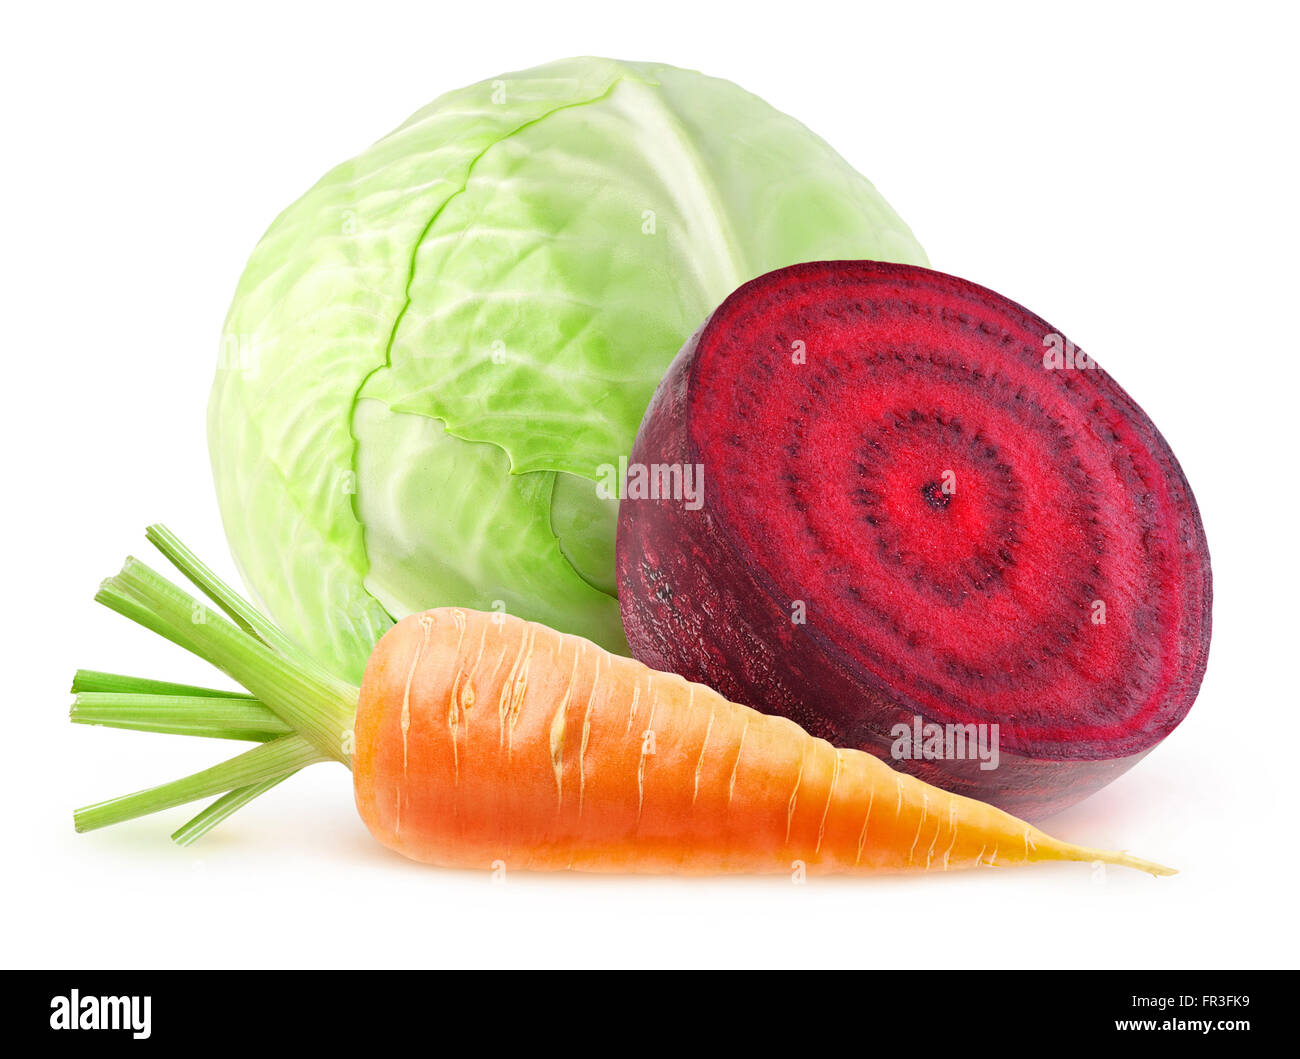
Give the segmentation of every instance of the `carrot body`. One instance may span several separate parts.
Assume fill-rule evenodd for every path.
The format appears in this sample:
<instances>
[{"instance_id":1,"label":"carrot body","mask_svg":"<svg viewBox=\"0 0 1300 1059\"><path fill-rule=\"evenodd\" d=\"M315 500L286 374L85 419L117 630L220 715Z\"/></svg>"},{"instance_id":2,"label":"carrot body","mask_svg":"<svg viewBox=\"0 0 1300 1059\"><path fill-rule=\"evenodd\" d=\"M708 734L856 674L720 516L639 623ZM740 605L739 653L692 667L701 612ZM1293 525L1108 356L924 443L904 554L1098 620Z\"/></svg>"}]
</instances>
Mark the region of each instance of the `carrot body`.
<instances>
[{"instance_id":1,"label":"carrot body","mask_svg":"<svg viewBox=\"0 0 1300 1059\"><path fill-rule=\"evenodd\" d=\"M728 872L890 872L1020 864L1047 860L1104 861L1164 874L1168 869L1118 853L1090 850L1058 841L1005 812L896 772L868 753L833 747L790 722L729 701L710 689L603 650L585 640L509 616L446 608L404 618L382 638L369 659L356 713L353 770L358 811L377 840L415 860L451 867L709 874Z\"/></svg>"}]
</instances>

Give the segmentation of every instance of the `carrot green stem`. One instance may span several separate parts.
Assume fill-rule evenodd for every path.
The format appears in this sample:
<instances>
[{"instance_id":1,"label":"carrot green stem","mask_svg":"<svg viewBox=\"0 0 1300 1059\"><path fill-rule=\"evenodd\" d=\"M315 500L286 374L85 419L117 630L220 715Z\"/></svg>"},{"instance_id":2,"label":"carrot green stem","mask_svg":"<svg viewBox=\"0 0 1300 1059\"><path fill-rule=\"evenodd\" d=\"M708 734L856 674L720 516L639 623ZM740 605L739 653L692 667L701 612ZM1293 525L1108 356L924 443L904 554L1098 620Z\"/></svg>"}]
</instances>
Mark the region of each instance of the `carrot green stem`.
<instances>
[{"instance_id":1,"label":"carrot green stem","mask_svg":"<svg viewBox=\"0 0 1300 1059\"><path fill-rule=\"evenodd\" d=\"M328 757L350 764L350 736L358 689L333 678L318 678L194 599L140 561L129 557L119 575L103 582L97 600L210 662L241 684Z\"/></svg>"},{"instance_id":2,"label":"carrot green stem","mask_svg":"<svg viewBox=\"0 0 1300 1059\"><path fill-rule=\"evenodd\" d=\"M246 693L128 676L92 670L81 669L75 674L71 689L72 693L113 693L151 695L193 696L207 698L253 699Z\"/></svg>"},{"instance_id":3,"label":"carrot green stem","mask_svg":"<svg viewBox=\"0 0 1300 1059\"><path fill-rule=\"evenodd\" d=\"M185 846L190 845L240 808L285 780L294 773L286 774L230 791L213 802L171 835L171 839L179 845Z\"/></svg>"},{"instance_id":4,"label":"carrot green stem","mask_svg":"<svg viewBox=\"0 0 1300 1059\"><path fill-rule=\"evenodd\" d=\"M325 755L299 734L278 737L218 765L182 779L75 810L74 817L76 831L83 832L107 826L235 789L251 786L276 778L283 778L303 767L327 759Z\"/></svg>"},{"instance_id":5,"label":"carrot green stem","mask_svg":"<svg viewBox=\"0 0 1300 1059\"><path fill-rule=\"evenodd\" d=\"M217 697L84 691L76 695L70 714L71 720L76 723L169 734L177 734L241 740L265 741L293 730L265 706L250 697Z\"/></svg>"},{"instance_id":6,"label":"carrot green stem","mask_svg":"<svg viewBox=\"0 0 1300 1059\"><path fill-rule=\"evenodd\" d=\"M331 759L351 766L351 731L359 690L328 671L215 575L164 526L150 526L146 535L181 573L208 596L226 618L135 558L128 558L119 574L104 581L95 599L211 663L248 690L247 694L89 670L79 670L73 682L72 721L138 730L261 741L262 745L193 776L77 810L74 816L78 831L98 828L194 800L220 796L172 836L181 844L192 842L250 801L307 765Z\"/></svg>"}]
</instances>

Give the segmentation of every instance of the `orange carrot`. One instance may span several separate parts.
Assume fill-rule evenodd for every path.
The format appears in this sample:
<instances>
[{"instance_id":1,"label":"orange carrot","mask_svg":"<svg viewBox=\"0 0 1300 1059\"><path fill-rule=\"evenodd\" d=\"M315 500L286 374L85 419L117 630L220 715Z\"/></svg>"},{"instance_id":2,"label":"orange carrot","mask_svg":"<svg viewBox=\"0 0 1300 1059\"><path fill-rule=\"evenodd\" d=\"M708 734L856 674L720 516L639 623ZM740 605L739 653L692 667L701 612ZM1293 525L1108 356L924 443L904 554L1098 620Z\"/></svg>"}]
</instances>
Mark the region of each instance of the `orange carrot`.
<instances>
[{"instance_id":1,"label":"orange carrot","mask_svg":"<svg viewBox=\"0 0 1300 1059\"><path fill-rule=\"evenodd\" d=\"M667 873L788 872L802 864L809 873L938 870L1056 860L1098 861L1128 865L1164 875L1168 870L1135 858L1068 845L989 805L954 795L893 770L869 753L832 747L789 721L730 702L712 690L605 651L585 640L512 617L441 608L406 618L384 636L372 655L362 684L355 728L354 782L359 813L377 840L413 859L455 867Z\"/></svg>"},{"instance_id":2,"label":"orange carrot","mask_svg":"<svg viewBox=\"0 0 1300 1059\"><path fill-rule=\"evenodd\" d=\"M198 786L208 793L231 791L211 811L218 819L302 765L329 757L351 764L359 813L379 842L413 859L449 867L668 873L926 871L1064 860L1120 864L1164 875L1171 870L1127 855L1063 843L1005 812L903 775L862 751L835 748L788 721L728 701L711 689L609 653L588 641L506 615L445 608L407 617L388 631L373 650L360 691L330 682L269 626L167 535L163 551L236 618L235 626L212 614L202 624L189 621L195 601L133 561L100 592L102 600L208 658L244 684L261 701L238 704L240 723L263 732L263 746L199 777L219 773ZM78 826L98 826L170 804L197 786L180 791L159 788L80 811ZM255 709L264 709L299 734L274 736L274 724L258 724ZM220 771L243 761L235 776Z\"/></svg>"}]
</instances>

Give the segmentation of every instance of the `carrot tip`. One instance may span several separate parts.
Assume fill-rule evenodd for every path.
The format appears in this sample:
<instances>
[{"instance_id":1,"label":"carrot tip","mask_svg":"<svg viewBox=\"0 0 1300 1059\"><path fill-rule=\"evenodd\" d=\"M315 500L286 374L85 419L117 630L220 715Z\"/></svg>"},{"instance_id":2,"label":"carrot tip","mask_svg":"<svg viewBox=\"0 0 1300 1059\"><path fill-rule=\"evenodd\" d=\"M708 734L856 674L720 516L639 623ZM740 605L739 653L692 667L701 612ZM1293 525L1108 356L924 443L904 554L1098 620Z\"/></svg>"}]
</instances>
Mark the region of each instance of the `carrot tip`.
<instances>
[{"instance_id":1,"label":"carrot tip","mask_svg":"<svg viewBox=\"0 0 1300 1059\"><path fill-rule=\"evenodd\" d=\"M1129 867L1149 873L1154 877L1178 875L1178 870L1158 863L1133 856L1125 852L1119 852L1101 854L1096 858L1104 862Z\"/></svg>"}]
</instances>

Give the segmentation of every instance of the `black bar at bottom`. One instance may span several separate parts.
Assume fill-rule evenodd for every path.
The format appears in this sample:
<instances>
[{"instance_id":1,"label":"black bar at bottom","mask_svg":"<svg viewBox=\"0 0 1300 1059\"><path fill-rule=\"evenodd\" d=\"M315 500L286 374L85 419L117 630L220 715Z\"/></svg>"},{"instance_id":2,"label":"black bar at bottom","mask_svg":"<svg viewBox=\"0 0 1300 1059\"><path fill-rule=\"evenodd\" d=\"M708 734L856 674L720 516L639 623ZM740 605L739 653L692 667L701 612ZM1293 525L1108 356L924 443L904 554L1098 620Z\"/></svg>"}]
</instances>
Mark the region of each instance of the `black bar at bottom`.
<instances>
[{"instance_id":1,"label":"black bar at bottom","mask_svg":"<svg viewBox=\"0 0 1300 1059\"><path fill-rule=\"evenodd\" d=\"M564 1023L591 1028L591 1018L614 1030L625 1021L628 1040L677 1039L687 1022L706 1032L715 1017L720 1041L735 1032L734 1044L751 1033L775 1040L892 1040L927 1045L948 1041L1026 1042L1032 1039L1077 1043L1162 1040L1175 1046L1197 1037L1221 1042L1294 1025L1293 971L837 972L833 983L823 974L788 974L777 988L749 978L647 989L616 981L610 973L577 987L557 973L509 987L476 985L468 972L422 971L45 971L12 973L0 1001L2 1040L25 1039L39 1045L159 1047L292 1044L296 1056L305 1048L412 1042L424 1036L432 1053L458 1040L463 1048L481 1033L481 1047L534 1041L549 1051L565 1050ZM584 1031L571 1039L575 1053L594 1047Z\"/></svg>"}]
</instances>

